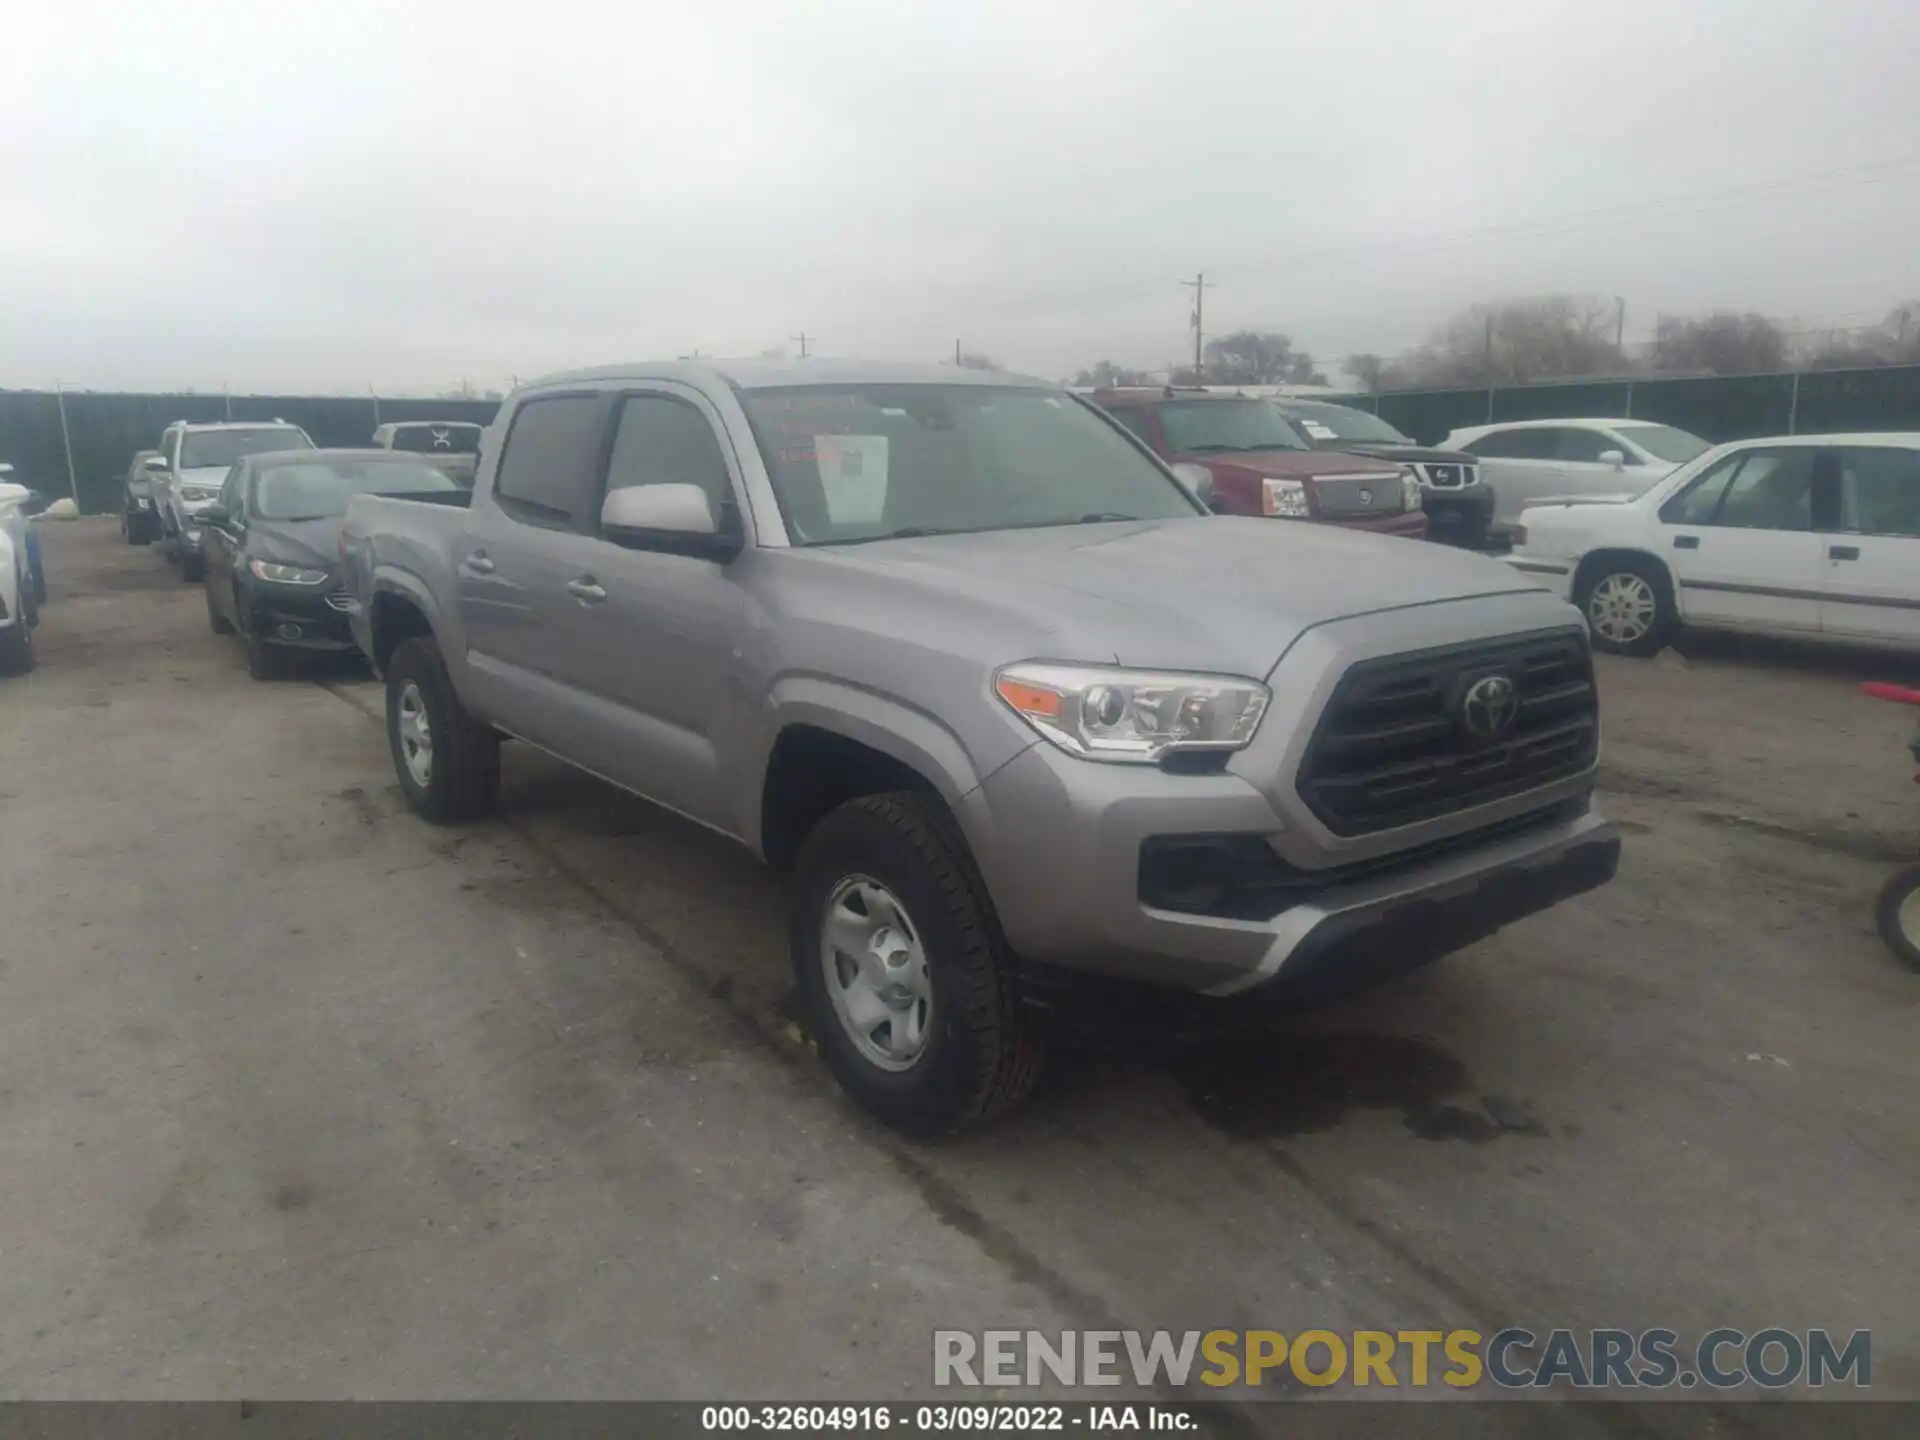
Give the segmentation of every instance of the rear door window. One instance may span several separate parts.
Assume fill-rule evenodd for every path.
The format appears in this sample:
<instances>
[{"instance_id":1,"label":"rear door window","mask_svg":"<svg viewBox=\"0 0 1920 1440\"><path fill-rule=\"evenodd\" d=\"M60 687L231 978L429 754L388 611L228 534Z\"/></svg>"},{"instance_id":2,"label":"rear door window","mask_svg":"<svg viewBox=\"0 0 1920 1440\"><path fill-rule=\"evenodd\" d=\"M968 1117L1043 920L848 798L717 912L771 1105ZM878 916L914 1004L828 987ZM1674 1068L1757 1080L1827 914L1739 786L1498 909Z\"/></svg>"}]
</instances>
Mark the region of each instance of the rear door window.
<instances>
[{"instance_id":1,"label":"rear door window","mask_svg":"<svg viewBox=\"0 0 1920 1440\"><path fill-rule=\"evenodd\" d=\"M1893 447L1849 447L1839 451L1845 523L1862 535L1920 536L1920 451Z\"/></svg>"},{"instance_id":2,"label":"rear door window","mask_svg":"<svg viewBox=\"0 0 1920 1440\"><path fill-rule=\"evenodd\" d=\"M540 397L524 402L515 413L497 468L494 495L503 510L518 520L555 528L570 528L587 509L595 480L599 443L600 397L589 394Z\"/></svg>"},{"instance_id":3,"label":"rear door window","mask_svg":"<svg viewBox=\"0 0 1920 1440\"><path fill-rule=\"evenodd\" d=\"M1483 458L1544 459L1553 458L1555 453L1554 430L1529 428L1499 431L1483 436L1463 447L1467 452Z\"/></svg>"}]
</instances>

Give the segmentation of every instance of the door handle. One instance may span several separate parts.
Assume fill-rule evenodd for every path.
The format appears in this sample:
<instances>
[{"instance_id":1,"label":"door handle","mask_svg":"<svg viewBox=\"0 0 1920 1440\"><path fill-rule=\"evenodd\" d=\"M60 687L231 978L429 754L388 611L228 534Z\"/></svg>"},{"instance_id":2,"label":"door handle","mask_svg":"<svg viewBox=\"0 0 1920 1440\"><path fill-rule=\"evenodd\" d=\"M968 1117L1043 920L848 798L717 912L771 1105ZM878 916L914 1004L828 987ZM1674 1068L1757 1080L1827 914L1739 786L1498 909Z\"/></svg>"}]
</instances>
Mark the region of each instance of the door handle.
<instances>
[{"instance_id":1,"label":"door handle","mask_svg":"<svg viewBox=\"0 0 1920 1440\"><path fill-rule=\"evenodd\" d=\"M495 567L494 562L482 551L473 551L461 561L462 569L471 574L485 575L494 573Z\"/></svg>"},{"instance_id":2,"label":"door handle","mask_svg":"<svg viewBox=\"0 0 1920 1440\"><path fill-rule=\"evenodd\" d=\"M1700 544L1699 536L1682 535L1676 537L1674 541L1674 548L1678 549L1697 550Z\"/></svg>"},{"instance_id":3,"label":"door handle","mask_svg":"<svg viewBox=\"0 0 1920 1440\"><path fill-rule=\"evenodd\" d=\"M1845 561L1857 561L1860 556L1859 546L1849 545L1830 546L1828 553L1829 559L1836 562Z\"/></svg>"},{"instance_id":4,"label":"door handle","mask_svg":"<svg viewBox=\"0 0 1920 1440\"><path fill-rule=\"evenodd\" d=\"M568 582L565 588L569 594L585 603L598 603L607 599L607 591L590 576L584 576Z\"/></svg>"}]
</instances>

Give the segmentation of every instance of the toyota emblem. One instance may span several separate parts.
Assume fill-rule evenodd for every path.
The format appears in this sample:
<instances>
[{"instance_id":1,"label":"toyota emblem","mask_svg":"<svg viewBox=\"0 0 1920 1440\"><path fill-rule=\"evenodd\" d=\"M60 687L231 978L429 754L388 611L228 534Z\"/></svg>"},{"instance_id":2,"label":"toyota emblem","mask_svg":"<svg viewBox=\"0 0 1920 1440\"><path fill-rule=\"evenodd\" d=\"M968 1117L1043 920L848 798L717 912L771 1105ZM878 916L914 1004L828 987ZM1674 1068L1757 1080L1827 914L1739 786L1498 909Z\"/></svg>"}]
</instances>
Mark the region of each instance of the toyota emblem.
<instances>
[{"instance_id":1,"label":"toyota emblem","mask_svg":"<svg viewBox=\"0 0 1920 1440\"><path fill-rule=\"evenodd\" d=\"M1358 499L1361 504L1370 506L1372 503L1372 493L1370 489L1362 488L1358 492Z\"/></svg>"},{"instance_id":2,"label":"toyota emblem","mask_svg":"<svg viewBox=\"0 0 1920 1440\"><path fill-rule=\"evenodd\" d=\"M430 432L431 442L436 449L451 449L450 429L432 428Z\"/></svg>"},{"instance_id":3,"label":"toyota emblem","mask_svg":"<svg viewBox=\"0 0 1920 1440\"><path fill-rule=\"evenodd\" d=\"M1476 739L1485 742L1496 740L1510 730L1519 716L1519 697L1513 681L1504 673L1482 676L1467 688L1460 705L1460 720L1467 732Z\"/></svg>"}]
</instances>

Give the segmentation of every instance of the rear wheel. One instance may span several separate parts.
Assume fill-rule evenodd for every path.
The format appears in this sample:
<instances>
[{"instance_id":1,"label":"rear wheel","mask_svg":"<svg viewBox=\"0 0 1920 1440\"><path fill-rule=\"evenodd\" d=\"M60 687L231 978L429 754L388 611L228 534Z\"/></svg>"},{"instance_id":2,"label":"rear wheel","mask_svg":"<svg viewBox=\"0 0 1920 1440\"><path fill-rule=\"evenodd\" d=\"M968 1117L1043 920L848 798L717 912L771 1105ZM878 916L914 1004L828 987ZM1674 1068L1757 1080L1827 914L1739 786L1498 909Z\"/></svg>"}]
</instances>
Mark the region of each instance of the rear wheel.
<instances>
[{"instance_id":1,"label":"rear wheel","mask_svg":"<svg viewBox=\"0 0 1920 1440\"><path fill-rule=\"evenodd\" d=\"M1882 938L1895 955L1911 968L1920 970L1920 867L1911 867L1892 876L1881 890L1877 908L1877 923Z\"/></svg>"},{"instance_id":2,"label":"rear wheel","mask_svg":"<svg viewBox=\"0 0 1920 1440\"><path fill-rule=\"evenodd\" d=\"M855 799L827 815L806 838L796 864L790 912L790 947L803 1002L827 1063L845 1089L878 1118L912 1135L930 1136L957 1132L1012 1109L1028 1094L1039 1075L1044 1050L1017 996L1011 954L964 842L938 802L912 792L898 792Z\"/></svg>"},{"instance_id":3,"label":"rear wheel","mask_svg":"<svg viewBox=\"0 0 1920 1440\"><path fill-rule=\"evenodd\" d=\"M1666 644L1677 618L1668 578L1654 561L1634 556L1623 556L1586 564L1574 600L1586 620L1595 648L1609 653L1641 657L1654 655Z\"/></svg>"},{"instance_id":4,"label":"rear wheel","mask_svg":"<svg viewBox=\"0 0 1920 1440\"><path fill-rule=\"evenodd\" d=\"M445 824L478 818L492 809L499 780L499 735L467 714L455 691L435 640L423 635L399 644L386 664L387 726L397 777L411 807L427 821Z\"/></svg>"}]
</instances>

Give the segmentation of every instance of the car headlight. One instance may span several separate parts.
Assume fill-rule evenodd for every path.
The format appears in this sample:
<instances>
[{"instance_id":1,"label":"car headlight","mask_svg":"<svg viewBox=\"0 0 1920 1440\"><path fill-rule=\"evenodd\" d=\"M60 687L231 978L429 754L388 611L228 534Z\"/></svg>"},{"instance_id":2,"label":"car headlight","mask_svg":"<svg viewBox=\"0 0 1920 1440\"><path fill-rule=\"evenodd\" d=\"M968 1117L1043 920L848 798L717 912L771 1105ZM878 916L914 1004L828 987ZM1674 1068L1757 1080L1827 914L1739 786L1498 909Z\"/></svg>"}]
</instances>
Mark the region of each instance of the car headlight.
<instances>
[{"instance_id":1,"label":"car headlight","mask_svg":"<svg viewBox=\"0 0 1920 1440\"><path fill-rule=\"evenodd\" d=\"M1263 513L1269 516L1305 518L1310 514L1304 481L1267 477L1262 480Z\"/></svg>"},{"instance_id":2,"label":"car headlight","mask_svg":"<svg viewBox=\"0 0 1920 1440\"><path fill-rule=\"evenodd\" d=\"M1236 751L1250 742L1269 702L1271 692L1258 681L1228 677L1024 662L1001 669L995 676L995 692L1020 717L1060 748L1081 759L1152 764L1171 751Z\"/></svg>"},{"instance_id":3,"label":"car headlight","mask_svg":"<svg viewBox=\"0 0 1920 1440\"><path fill-rule=\"evenodd\" d=\"M1409 512L1420 511L1423 507L1422 487L1415 472L1409 467L1402 467L1401 478L1403 497L1403 508Z\"/></svg>"},{"instance_id":4,"label":"car headlight","mask_svg":"<svg viewBox=\"0 0 1920 1440\"><path fill-rule=\"evenodd\" d=\"M249 568L255 577L266 582L295 585L318 585L324 583L330 578L327 571L307 568L255 559L249 561Z\"/></svg>"}]
</instances>

